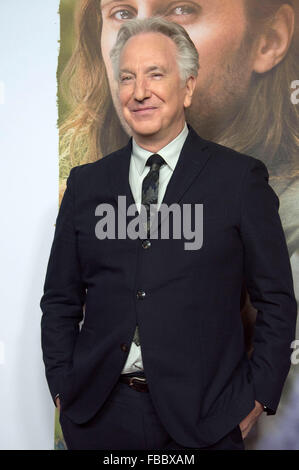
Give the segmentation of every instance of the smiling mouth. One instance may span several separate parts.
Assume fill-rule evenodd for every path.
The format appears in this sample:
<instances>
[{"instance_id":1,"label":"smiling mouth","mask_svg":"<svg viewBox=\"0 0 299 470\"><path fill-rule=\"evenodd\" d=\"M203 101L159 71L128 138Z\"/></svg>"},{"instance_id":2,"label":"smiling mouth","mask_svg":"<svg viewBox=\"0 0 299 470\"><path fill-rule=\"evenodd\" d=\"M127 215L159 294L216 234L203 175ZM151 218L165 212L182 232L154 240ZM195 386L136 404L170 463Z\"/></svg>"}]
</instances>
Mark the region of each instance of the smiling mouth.
<instances>
[{"instance_id":1,"label":"smiling mouth","mask_svg":"<svg viewBox=\"0 0 299 470\"><path fill-rule=\"evenodd\" d=\"M147 107L145 108L133 109L132 112L135 113L141 113L141 114L146 112L150 112L155 110L158 108L154 107Z\"/></svg>"}]
</instances>

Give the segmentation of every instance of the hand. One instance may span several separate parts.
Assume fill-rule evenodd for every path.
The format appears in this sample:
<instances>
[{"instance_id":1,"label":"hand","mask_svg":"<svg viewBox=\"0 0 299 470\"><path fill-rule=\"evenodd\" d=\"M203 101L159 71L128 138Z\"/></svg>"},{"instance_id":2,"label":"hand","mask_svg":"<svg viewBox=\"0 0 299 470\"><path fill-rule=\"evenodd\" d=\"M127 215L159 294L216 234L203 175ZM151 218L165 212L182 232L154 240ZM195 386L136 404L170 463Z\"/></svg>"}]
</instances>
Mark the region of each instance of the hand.
<instances>
[{"instance_id":1,"label":"hand","mask_svg":"<svg viewBox=\"0 0 299 470\"><path fill-rule=\"evenodd\" d=\"M259 417L263 412L263 405L257 401L255 399L255 408L243 419L239 425L242 433L242 438L245 439L253 426L256 422Z\"/></svg>"},{"instance_id":2,"label":"hand","mask_svg":"<svg viewBox=\"0 0 299 470\"><path fill-rule=\"evenodd\" d=\"M55 401L56 404L59 412L60 414L60 406L61 406L60 402L60 398L58 396Z\"/></svg>"}]
</instances>

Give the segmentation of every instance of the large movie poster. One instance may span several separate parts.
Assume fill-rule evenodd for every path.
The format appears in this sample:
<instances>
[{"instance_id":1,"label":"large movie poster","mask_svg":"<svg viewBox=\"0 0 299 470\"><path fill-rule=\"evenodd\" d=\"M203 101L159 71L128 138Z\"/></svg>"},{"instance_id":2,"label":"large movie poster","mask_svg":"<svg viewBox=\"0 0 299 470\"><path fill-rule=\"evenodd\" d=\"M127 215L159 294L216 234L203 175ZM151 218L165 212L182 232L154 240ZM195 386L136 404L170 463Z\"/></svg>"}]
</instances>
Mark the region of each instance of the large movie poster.
<instances>
[{"instance_id":1,"label":"large movie poster","mask_svg":"<svg viewBox=\"0 0 299 470\"><path fill-rule=\"evenodd\" d=\"M200 69L192 105L186 112L187 120L200 136L260 159L266 164L270 175L270 183L280 199L280 212L292 265L297 301L299 278L299 159L299 0L124 0L60 0L61 37L57 77L58 81L59 134L60 148L60 201L63 194L70 169L74 166L94 161L126 144L130 135L127 125L121 118L109 54L121 24L133 18L143 18L157 15L180 24L186 29L198 49ZM246 449L299 449L299 431L297 423L299 412L299 362L293 353L292 364L277 414L273 417L263 415L246 439ZM252 336L256 313L251 304L245 286L240 308L248 354L252 351ZM56 412L55 449L65 447Z\"/></svg>"}]
</instances>

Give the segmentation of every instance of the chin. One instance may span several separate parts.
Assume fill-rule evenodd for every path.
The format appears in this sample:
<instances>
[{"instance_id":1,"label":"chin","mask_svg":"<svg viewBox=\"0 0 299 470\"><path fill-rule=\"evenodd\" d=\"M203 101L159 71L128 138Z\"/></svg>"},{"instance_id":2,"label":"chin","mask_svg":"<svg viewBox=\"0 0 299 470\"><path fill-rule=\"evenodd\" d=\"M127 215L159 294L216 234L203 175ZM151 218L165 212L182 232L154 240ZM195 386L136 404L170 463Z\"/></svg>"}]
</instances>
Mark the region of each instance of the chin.
<instances>
[{"instance_id":1,"label":"chin","mask_svg":"<svg viewBox=\"0 0 299 470\"><path fill-rule=\"evenodd\" d=\"M159 132L161 128L156 125L144 124L142 125L132 125L132 127L131 127L134 133L135 133L142 136L142 135L146 136L155 134Z\"/></svg>"}]
</instances>

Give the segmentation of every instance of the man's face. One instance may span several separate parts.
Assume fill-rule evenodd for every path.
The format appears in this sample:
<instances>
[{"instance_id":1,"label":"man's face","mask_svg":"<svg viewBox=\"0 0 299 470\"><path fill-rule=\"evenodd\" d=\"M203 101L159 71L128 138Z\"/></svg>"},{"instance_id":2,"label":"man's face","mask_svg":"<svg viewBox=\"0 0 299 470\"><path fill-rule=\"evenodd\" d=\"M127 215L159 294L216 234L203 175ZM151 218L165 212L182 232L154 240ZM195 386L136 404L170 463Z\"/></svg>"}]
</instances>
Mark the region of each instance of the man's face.
<instances>
[{"instance_id":1,"label":"man's face","mask_svg":"<svg viewBox=\"0 0 299 470\"><path fill-rule=\"evenodd\" d=\"M191 125L201 134L206 137L211 137L228 124L229 120L242 104L247 93L252 73L252 62L243 42L245 37L246 29L246 22L244 0L185 0L181 1L165 0L130 0L120 1L102 0L101 4L103 21L101 44L113 100L119 116L119 104L117 98L117 91L113 76L109 53L115 42L118 30L125 21L134 18L144 18L158 15L182 25L186 30L195 44L198 51L200 68L191 107L187 110L187 118ZM124 128L127 124L122 121Z\"/></svg>"},{"instance_id":2,"label":"man's face","mask_svg":"<svg viewBox=\"0 0 299 470\"><path fill-rule=\"evenodd\" d=\"M134 137L143 139L149 137L156 140L162 140L168 137L175 138L182 128L184 121L184 108L188 101L187 89L182 82L176 60L177 50L175 45L171 39L160 33L137 34L128 40L121 53L119 67L119 99L123 117L130 128Z\"/></svg>"}]
</instances>

